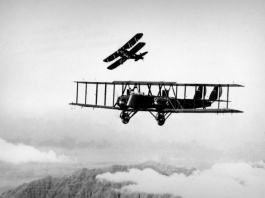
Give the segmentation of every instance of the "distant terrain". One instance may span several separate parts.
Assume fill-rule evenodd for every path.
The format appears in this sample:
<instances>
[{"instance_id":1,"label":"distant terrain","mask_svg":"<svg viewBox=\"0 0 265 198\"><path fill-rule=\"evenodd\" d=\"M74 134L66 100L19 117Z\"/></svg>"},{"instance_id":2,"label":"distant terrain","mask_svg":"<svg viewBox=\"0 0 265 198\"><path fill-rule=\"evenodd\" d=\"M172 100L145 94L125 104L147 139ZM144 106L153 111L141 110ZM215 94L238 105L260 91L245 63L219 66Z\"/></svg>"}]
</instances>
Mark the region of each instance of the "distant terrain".
<instances>
[{"instance_id":1,"label":"distant terrain","mask_svg":"<svg viewBox=\"0 0 265 198\"><path fill-rule=\"evenodd\" d=\"M115 165L108 167L102 168L98 168L90 169L84 168L71 174L60 177L53 177L49 176L42 179L36 180L29 183L23 184L12 190L7 191L2 194L0 198L47 198L62 198L69 197L73 198L94 197L94 198L101 197L122 197L135 197L139 198L148 197L150 198L155 197L174 197L173 195L165 194L167 195L150 194L134 192L135 193L122 193L119 191L123 186L128 185L128 182L120 183L115 182L101 181L95 178L97 175L105 173L128 172L131 168L136 169L143 170L149 168L163 175L169 176L175 173L181 173L188 176L196 169L180 168L155 162L147 162L142 164L132 165Z\"/></svg>"}]
</instances>

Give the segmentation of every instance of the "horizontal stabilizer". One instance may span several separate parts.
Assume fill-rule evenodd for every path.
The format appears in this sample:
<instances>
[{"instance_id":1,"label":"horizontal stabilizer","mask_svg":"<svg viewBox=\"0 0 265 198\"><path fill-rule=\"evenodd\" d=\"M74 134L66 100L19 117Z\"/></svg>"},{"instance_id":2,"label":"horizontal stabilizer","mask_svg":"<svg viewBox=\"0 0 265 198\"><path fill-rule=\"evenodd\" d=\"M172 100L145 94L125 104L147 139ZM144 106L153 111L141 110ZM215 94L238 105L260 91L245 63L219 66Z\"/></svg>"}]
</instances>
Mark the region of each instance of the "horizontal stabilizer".
<instances>
[{"instance_id":1,"label":"horizontal stabilizer","mask_svg":"<svg viewBox=\"0 0 265 198\"><path fill-rule=\"evenodd\" d=\"M145 52L140 54L143 55L141 56L145 56L148 52Z\"/></svg>"}]
</instances>

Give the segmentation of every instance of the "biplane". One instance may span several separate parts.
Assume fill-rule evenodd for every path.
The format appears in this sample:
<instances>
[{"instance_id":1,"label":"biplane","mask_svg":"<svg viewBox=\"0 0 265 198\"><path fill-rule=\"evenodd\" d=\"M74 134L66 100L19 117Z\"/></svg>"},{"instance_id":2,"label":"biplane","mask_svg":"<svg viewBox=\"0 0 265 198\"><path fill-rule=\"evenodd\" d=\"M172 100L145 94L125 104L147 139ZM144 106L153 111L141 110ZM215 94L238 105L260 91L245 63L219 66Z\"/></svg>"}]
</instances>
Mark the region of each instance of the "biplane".
<instances>
[{"instance_id":1,"label":"biplane","mask_svg":"<svg viewBox=\"0 0 265 198\"><path fill-rule=\"evenodd\" d=\"M131 81L96 82L75 81L76 85L76 101L69 104L83 107L100 108L117 110L121 110L120 117L123 123L127 124L136 113L141 111L150 113L155 119L158 125L162 126L172 113L243 113L243 111L228 108L229 100L229 89L232 87L243 87L242 85L236 84L180 84L175 82ZM83 89L83 102L80 102L80 89ZM212 89L210 95L206 97L207 89ZM225 89L226 99L220 99ZM187 97L188 88L191 93L191 97ZM220 107L220 103L224 104L226 107ZM107 94L108 87L112 90ZM100 93L103 97L100 99ZM117 92L121 93L116 96ZM212 107L214 103L216 107ZM90 95L87 93L92 92Z\"/></svg>"},{"instance_id":2,"label":"biplane","mask_svg":"<svg viewBox=\"0 0 265 198\"><path fill-rule=\"evenodd\" d=\"M114 69L122 64L127 60L129 59L133 59L136 61L137 61L141 59L143 60L145 55L149 52L139 53L141 54L136 54L141 48L145 46L145 44L146 43L142 42L137 43L141 38L143 35L142 33L138 33L132 38L123 46L115 52L105 59L102 61L106 62L110 62L119 57L122 57L108 67L107 68L111 70ZM133 48L129 51L127 50L131 48Z\"/></svg>"}]
</instances>

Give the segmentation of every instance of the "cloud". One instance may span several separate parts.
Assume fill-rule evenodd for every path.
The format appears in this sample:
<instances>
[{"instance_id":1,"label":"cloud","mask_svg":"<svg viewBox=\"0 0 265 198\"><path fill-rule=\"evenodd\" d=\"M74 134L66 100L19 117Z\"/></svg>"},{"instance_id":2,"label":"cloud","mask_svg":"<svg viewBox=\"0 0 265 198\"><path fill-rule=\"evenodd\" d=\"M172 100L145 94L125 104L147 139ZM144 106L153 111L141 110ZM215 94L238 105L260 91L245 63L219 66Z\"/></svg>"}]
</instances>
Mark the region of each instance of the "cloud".
<instances>
[{"instance_id":1,"label":"cloud","mask_svg":"<svg viewBox=\"0 0 265 198\"><path fill-rule=\"evenodd\" d=\"M171 194L176 196L180 196L184 198L195 198L199 197L212 198L212 197L219 198L227 197L225 198L247 198L251 197L260 198L264 197L265 191L265 163L262 161L254 164L242 163L225 163L213 165L210 169L201 171L194 171L192 175L188 176L181 174L174 174L170 176L162 175L151 169L137 170L139 169L130 169L129 172L118 172L113 174L109 173L102 174L97 176L97 179L101 180L105 180L118 183L123 182L130 182L130 184L123 187L120 190L125 193L139 192L157 194Z\"/></svg>"},{"instance_id":2,"label":"cloud","mask_svg":"<svg viewBox=\"0 0 265 198\"><path fill-rule=\"evenodd\" d=\"M9 143L4 140L0 138L0 161L16 164L32 162L45 163L67 163L74 162L74 160L64 155L57 156L55 152L51 150L47 152L43 152L31 146L26 145L22 144L21 143L16 145L16 144Z\"/></svg>"}]
</instances>

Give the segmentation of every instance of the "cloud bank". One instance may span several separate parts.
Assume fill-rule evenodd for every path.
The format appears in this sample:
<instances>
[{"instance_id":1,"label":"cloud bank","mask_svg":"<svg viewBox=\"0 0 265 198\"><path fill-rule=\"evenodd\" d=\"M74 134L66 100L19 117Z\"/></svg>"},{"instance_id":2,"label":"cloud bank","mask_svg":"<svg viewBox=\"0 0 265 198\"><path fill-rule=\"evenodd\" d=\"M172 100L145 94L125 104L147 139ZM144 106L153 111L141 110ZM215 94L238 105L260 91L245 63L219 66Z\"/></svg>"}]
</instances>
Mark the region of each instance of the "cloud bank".
<instances>
[{"instance_id":1,"label":"cloud bank","mask_svg":"<svg viewBox=\"0 0 265 198\"><path fill-rule=\"evenodd\" d=\"M74 162L74 160L64 155L57 156L55 152L51 150L47 152L43 152L31 146L26 145L22 144L15 144L9 143L4 140L0 138L0 161L16 164L33 162L42 163L67 163Z\"/></svg>"},{"instance_id":2,"label":"cloud bank","mask_svg":"<svg viewBox=\"0 0 265 198\"><path fill-rule=\"evenodd\" d=\"M113 174L107 173L97 176L97 179L101 180L105 180L118 183L123 182L130 182L134 183L121 188L121 192L126 193L140 192L144 193L161 194L171 194L176 196L180 196L184 198L196 198L200 197L209 198L215 197L216 198L247 198L251 197L260 198L264 197L265 193L265 162L259 162L254 164L242 163L226 163L213 165L210 169L201 171L197 170L192 175L188 176L181 174L174 174L170 176L165 176L158 173L151 169L137 170L139 169L130 169L129 172L118 172Z\"/></svg>"}]
</instances>

